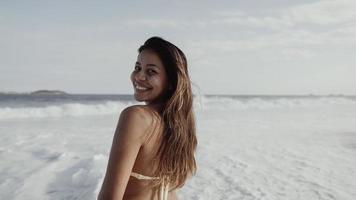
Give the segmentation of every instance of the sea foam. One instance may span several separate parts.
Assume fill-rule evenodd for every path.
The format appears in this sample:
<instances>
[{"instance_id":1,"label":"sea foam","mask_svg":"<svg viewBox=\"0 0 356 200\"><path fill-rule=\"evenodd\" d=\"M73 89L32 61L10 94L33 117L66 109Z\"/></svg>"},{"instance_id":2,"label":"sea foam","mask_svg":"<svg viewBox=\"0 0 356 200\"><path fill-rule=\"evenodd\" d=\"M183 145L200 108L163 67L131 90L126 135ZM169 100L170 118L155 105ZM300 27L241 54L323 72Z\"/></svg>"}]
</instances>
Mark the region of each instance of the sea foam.
<instances>
[{"instance_id":1,"label":"sea foam","mask_svg":"<svg viewBox=\"0 0 356 200\"><path fill-rule=\"evenodd\" d=\"M266 97L262 96L250 97L227 97L201 96L194 99L194 106L197 110L201 109L226 110L266 109L282 108L305 107L320 107L338 105L356 105L356 99L351 97L282 97ZM91 103L92 104L78 102L57 104L43 106L15 107L0 107L0 119L35 118L58 117L62 117L71 116L76 117L81 116L104 115L109 115L117 113L126 107L135 104L134 102L126 101L107 101L103 102Z\"/></svg>"},{"instance_id":2,"label":"sea foam","mask_svg":"<svg viewBox=\"0 0 356 200\"><path fill-rule=\"evenodd\" d=\"M0 108L0 119L32 118L58 117L73 116L78 116L101 115L107 115L114 114L118 112L130 104L128 103L111 101L107 101L107 102L95 104L70 103L40 107L19 107L15 108L11 107L4 107Z\"/></svg>"},{"instance_id":3,"label":"sea foam","mask_svg":"<svg viewBox=\"0 0 356 200\"><path fill-rule=\"evenodd\" d=\"M320 107L336 105L356 105L356 98L352 97L327 97L329 96L312 97L304 96L296 97L280 96L282 97L270 96L255 96L237 97L229 96L231 97L217 96L210 96L212 97L201 96L196 100L195 105L197 108L206 109L215 109L222 110L226 109L233 110L258 109L284 108L305 107Z\"/></svg>"}]
</instances>

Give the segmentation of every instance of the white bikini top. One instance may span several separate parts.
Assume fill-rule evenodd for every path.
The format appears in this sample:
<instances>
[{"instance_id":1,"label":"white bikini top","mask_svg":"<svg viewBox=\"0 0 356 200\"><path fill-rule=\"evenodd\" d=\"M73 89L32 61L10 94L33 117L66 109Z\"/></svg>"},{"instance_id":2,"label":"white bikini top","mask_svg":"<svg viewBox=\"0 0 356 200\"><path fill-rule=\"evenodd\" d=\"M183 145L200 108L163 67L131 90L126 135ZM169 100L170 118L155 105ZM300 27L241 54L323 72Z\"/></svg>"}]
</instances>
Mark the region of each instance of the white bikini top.
<instances>
[{"instance_id":1,"label":"white bikini top","mask_svg":"<svg viewBox=\"0 0 356 200\"><path fill-rule=\"evenodd\" d=\"M169 182L168 181L166 185L164 181L163 182L160 187L159 196L159 200L168 200L169 184ZM133 172L131 172L130 176L132 176L140 180L150 180L159 179L159 177L153 177L147 176Z\"/></svg>"}]
</instances>

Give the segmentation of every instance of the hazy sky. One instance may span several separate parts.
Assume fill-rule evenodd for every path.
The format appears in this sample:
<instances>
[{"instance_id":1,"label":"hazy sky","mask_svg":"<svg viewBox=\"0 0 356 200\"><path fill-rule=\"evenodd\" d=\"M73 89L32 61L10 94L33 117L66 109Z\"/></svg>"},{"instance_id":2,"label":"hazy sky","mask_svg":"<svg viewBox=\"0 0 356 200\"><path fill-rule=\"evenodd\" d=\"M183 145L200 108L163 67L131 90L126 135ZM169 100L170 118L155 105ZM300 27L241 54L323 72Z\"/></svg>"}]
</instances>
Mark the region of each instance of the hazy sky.
<instances>
[{"instance_id":1,"label":"hazy sky","mask_svg":"<svg viewBox=\"0 0 356 200\"><path fill-rule=\"evenodd\" d=\"M179 46L187 54L190 73L194 86L194 91L205 94L356 94L356 0L276 0L262 1L258 0L204 1L200 0L160 1L66 1L62 0L54 1L18 1L0 1L0 91L14 91L25 92L40 89L57 89L75 93L97 93L132 94L132 88L129 77L137 57L137 49L147 39L152 36L160 36Z\"/></svg>"}]
</instances>

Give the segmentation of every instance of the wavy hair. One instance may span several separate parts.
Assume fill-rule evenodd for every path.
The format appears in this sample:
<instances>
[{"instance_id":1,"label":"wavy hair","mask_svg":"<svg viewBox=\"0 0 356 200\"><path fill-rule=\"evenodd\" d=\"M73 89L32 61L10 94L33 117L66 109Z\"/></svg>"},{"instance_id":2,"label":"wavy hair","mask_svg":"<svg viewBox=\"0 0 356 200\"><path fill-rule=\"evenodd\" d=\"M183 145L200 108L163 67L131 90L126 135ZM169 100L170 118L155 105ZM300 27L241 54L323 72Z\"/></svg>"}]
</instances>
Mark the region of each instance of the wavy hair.
<instances>
[{"instance_id":1,"label":"wavy hair","mask_svg":"<svg viewBox=\"0 0 356 200\"><path fill-rule=\"evenodd\" d=\"M191 83L188 72L186 56L177 46L159 37L150 37L138 50L139 53L147 49L156 53L164 65L168 79L172 87L165 95L164 109L160 112L163 122L163 139L156 154L158 164L153 173L155 177L162 177L154 185L160 184L163 181L168 181L175 188L182 187L188 178L196 173L197 168L194 155L197 145L195 119L193 111L193 96L191 87Z\"/></svg>"}]
</instances>

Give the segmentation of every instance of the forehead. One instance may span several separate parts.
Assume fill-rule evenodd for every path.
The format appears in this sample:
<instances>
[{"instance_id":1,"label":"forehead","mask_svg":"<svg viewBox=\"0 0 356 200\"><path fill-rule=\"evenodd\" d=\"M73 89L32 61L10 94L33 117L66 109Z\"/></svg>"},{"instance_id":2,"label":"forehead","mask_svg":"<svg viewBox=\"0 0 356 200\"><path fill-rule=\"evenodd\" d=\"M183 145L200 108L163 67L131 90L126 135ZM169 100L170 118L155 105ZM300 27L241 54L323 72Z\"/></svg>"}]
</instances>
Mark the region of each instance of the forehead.
<instances>
[{"instance_id":1,"label":"forehead","mask_svg":"<svg viewBox=\"0 0 356 200\"><path fill-rule=\"evenodd\" d=\"M138 62L143 65L152 64L153 64L160 68L163 68L163 64L159 57L154 51L150 50L144 50L140 52L137 58L137 62Z\"/></svg>"}]
</instances>

